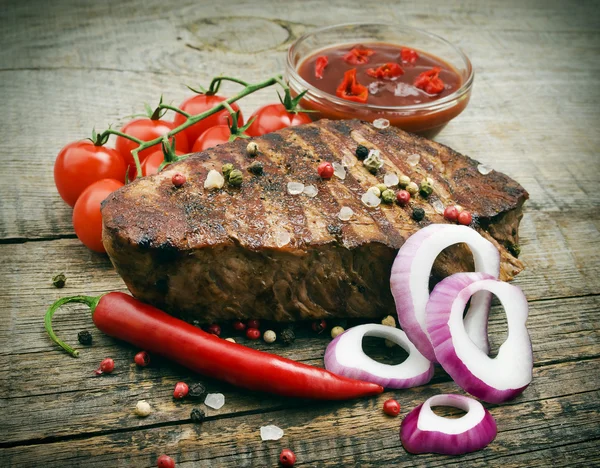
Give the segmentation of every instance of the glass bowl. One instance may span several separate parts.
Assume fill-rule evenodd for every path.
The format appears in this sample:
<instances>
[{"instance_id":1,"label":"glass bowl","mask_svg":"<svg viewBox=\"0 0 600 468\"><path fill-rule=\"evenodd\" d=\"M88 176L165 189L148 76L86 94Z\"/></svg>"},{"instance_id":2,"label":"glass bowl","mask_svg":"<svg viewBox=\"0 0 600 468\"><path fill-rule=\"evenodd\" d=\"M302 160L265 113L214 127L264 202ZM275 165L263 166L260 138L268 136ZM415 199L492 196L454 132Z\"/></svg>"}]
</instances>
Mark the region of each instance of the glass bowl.
<instances>
[{"instance_id":1,"label":"glass bowl","mask_svg":"<svg viewBox=\"0 0 600 468\"><path fill-rule=\"evenodd\" d=\"M411 27L388 24L366 23L351 23L321 28L299 38L289 48L286 62L285 77L289 84L293 97L305 90L308 90L299 104L303 109L317 111L309 114L313 119L326 118L335 120L356 118L367 121L383 118L389 120L391 125L430 138L436 135L452 119L459 115L466 107L470 98L474 77L474 73L470 60L459 48L439 36ZM401 106L384 106L348 101L323 91L310 84L299 75L298 69L304 60L322 50L335 46L363 44L384 43L408 47L438 57L452 67L461 77L462 83L456 91L438 100L424 103Z\"/></svg>"}]
</instances>

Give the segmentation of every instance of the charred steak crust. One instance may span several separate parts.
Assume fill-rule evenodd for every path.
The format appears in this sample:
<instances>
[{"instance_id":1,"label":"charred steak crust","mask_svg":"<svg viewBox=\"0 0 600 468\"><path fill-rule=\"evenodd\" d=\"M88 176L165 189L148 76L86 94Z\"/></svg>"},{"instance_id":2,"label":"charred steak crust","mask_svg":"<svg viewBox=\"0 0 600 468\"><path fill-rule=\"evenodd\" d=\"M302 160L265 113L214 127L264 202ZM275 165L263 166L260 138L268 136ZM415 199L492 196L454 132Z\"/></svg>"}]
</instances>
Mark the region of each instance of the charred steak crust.
<instances>
[{"instance_id":1,"label":"charred steak crust","mask_svg":"<svg viewBox=\"0 0 600 468\"><path fill-rule=\"evenodd\" d=\"M426 224L447 222L433 207L458 203L474 214L479 232L497 245L501 254L501 279L509 279L524 268L515 256L521 209L529 194L511 178L495 171L483 176L477 169L477 162L442 145L391 127L381 130L364 121L322 121L286 129L255 139L260 149L255 159L246 155L247 140L238 140L191 156L166 168L161 174L139 179L110 195L103 204L104 244L113 264L135 297L189 320L209 321L251 317L282 321L329 317L379 317L395 310L389 287L389 275L395 254L406 238ZM366 207L359 199L369 187L382 182L386 171L405 174L418 183L428 176L434 180L434 193L426 199L416 195L409 206L383 205L375 209ZM226 186L217 191L202 188L209 169L220 171L224 163L231 163L245 173L241 188ZM472 259L465 245L446 250L437 260L434 272L441 275L472 268ZM370 174L354 154L358 144L378 150L386 163L377 175ZM321 161L341 162L350 162L345 179L320 180L316 168ZM287 184L291 180L318 187L317 197L287 194ZM352 220L343 222L337 216L344 205L355 211ZM427 215L419 223L410 216L414 206L421 206ZM185 175L187 182L178 189L170 181L177 171ZM263 164L263 175L252 174L247 169L255 160ZM421 156L417 166L409 165L406 158L413 153Z\"/></svg>"}]
</instances>

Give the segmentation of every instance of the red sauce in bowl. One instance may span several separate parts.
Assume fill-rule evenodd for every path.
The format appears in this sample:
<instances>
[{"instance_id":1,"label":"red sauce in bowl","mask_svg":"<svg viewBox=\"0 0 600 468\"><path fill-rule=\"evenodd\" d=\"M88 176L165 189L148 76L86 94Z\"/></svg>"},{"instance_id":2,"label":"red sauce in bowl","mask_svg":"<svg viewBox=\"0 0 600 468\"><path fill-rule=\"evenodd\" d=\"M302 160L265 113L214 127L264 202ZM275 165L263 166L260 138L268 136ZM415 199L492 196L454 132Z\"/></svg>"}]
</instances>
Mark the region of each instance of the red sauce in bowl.
<instances>
[{"instance_id":1,"label":"red sauce in bowl","mask_svg":"<svg viewBox=\"0 0 600 468\"><path fill-rule=\"evenodd\" d=\"M297 70L300 76L310 84L327 93L336 96L336 91L344 79L344 74L349 70L356 69L356 81L370 90L365 104L381 106L403 106L426 103L441 99L451 94L462 86L462 78L452 67L441 59L421 51L384 43L370 43L365 46L357 45L346 45L331 47L310 56L301 63ZM430 71L436 67L440 69L439 76L444 88L438 93L429 93L415 86L416 80L422 73ZM377 68L387 64L393 64L391 76L375 77ZM327 57L327 64L321 73L317 73L316 64L320 57ZM413 56L413 60L402 60L401 54L402 49L413 52L405 53L405 58ZM352 54L353 49L360 52ZM403 73L398 75L398 70Z\"/></svg>"}]
</instances>

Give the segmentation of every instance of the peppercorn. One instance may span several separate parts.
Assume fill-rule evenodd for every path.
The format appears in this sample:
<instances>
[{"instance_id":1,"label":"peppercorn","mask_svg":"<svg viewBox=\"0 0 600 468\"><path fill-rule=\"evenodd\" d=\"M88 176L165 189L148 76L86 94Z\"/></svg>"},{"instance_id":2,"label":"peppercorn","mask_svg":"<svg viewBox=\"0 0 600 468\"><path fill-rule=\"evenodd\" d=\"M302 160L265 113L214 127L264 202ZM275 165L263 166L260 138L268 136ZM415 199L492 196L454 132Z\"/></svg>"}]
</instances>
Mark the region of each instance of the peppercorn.
<instances>
[{"instance_id":1,"label":"peppercorn","mask_svg":"<svg viewBox=\"0 0 600 468\"><path fill-rule=\"evenodd\" d=\"M170 457L166 455L162 454L164 455L159 456L157 460L157 467L160 468L175 468L175 464L174 460Z\"/></svg>"},{"instance_id":2,"label":"peppercorn","mask_svg":"<svg viewBox=\"0 0 600 468\"><path fill-rule=\"evenodd\" d=\"M191 421L197 424L199 424L203 422L206 416L205 415L204 411L198 408L193 408L190 414Z\"/></svg>"},{"instance_id":3,"label":"peppercorn","mask_svg":"<svg viewBox=\"0 0 600 468\"><path fill-rule=\"evenodd\" d=\"M382 183L378 184L376 186L380 191L382 193L389 188L384 184Z\"/></svg>"},{"instance_id":4,"label":"peppercorn","mask_svg":"<svg viewBox=\"0 0 600 468\"><path fill-rule=\"evenodd\" d=\"M66 277L63 273L53 276L52 281L53 285L57 288L62 288L65 286L67 278Z\"/></svg>"},{"instance_id":5,"label":"peppercorn","mask_svg":"<svg viewBox=\"0 0 600 468\"><path fill-rule=\"evenodd\" d=\"M222 172L223 176L227 179L232 171L234 170L234 168L233 164L229 163L227 163L222 166Z\"/></svg>"},{"instance_id":6,"label":"peppercorn","mask_svg":"<svg viewBox=\"0 0 600 468\"><path fill-rule=\"evenodd\" d=\"M203 384L199 383L194 383L189 386L188 391L188 396L191 398L201 398L206 392L206 390Z\"/></svg>"},{"instance_id":7,"label":"peppercorn","mask_svg":"<svg viewBox=\"0 0 600 468\"><path fill-rule=\"evenodd\" d=\"M387 189L382 192L381 196L382 202L388 204L392 204L396 198L395 194L392 190L388 189Z\"/></svg>"},{"instance_id":8,"label":"peppercorn","mask_svg":"<svg viewBox=\"0 0 600 468\"><path fill-rule=\"evenodd\" d=\"M449 206L445 208L444 213L444 218L450 221L457 221L459 213L458 207L454 206Z\"/></svg>"},{"instance_id":9,"label":"peppercorn","mask_svg":"<svg viewBox=\"0 0 600 468\"><path fill-rule=\"evenodd\" d=\"M336 326L332 328L331 333L331 337L334 339L345 331L341 326Z\"/></svg>"},{"instance_id":10,"label":"peppercorn","mask_svg":"<svg viewBox=\"0 0 600 468\"><path fill-rule=\"evenodd\" d=\"M296 461L296 456L292 450L288 449L283 449L280 454L279 460L281 465L284 467L293 467Z\"/></svg>"},{"instance_id":11,"label":"peppercorn","mask_svg":"<svg viewBox=\"0 0 600 468\"><path fill-rule=\"evenodd\" d=\"M335 170L333 166L330 162L325 161L321 163L320 163L318 167L317 168L317 172L319 176L323 179L330 179L334 174Z\"/></svg>"},{"instance_id":12,"label":"peppercorn","mask_svg":"<svg viewBox=\"0 0 600 468\"><path fill-rule=\"evenodd\" d=\"M233 343L237 343L236 342L234 338L232 338L228 337L230 338L225 338L225 340Z\"/></svg>"},{"instance_id":13,"label":"peppercorn","mask_svg":"<svg viewBox=\"0 0 600 468\"><path fill-rule=\"evenodd\" d=\"M319 321L314 321L312 324L312 330L317 333L320 334L327 328L327 324L325 320L321 320Z\"/></svg>"},{"instance_id":14,"label":"peppercorn","mask_svg":"<svg viewBox=\"0 0 600 468\"><path fill-rule=\"evenodd\" d=\"M214 323L207 327L207 332L211 334L213 334L217 336L220 336L221 332L221 328L218 324L214 324Z\"/></svg>"},{"instance_id":15,"label":"peppercorn","mask_svg":"<svg viewBox=\"0 0 600 468\"><path fill-rule=\"evenodd\" d=\"M399 181L398 185L402 188L406 188L408 184L410 184L411 181L409 177L403 174L399 176Z\"/></svg>"},{"instance_id":16,"label":"peppercorn","mask_svg":"<svg viewBox=\"0 0 600 468\"><path fill-rule=\"evenodd\" d=\"M268 330L263 334L263 338L265 342L269 344L275 342L276 340L276 333L272 330Z\"/></svg>"},{"instance_id":17,"label":"peppercorn","mask_svg":"<svg viewBox=\"0 0 600 468\"><path fill-rule=\"evenodd\" d=\"M134 362L139 366L142 367L146 367L150 362L150 356L148 352L146 351L141 351L136 354L134 358Z\"/></svg>"},{"instance_id":18,"label":"peppercorn","mask_svg":"<svg viewBox=\"0 0 600 468\"><path fill-rule=\"evenodd\" d=\"M257 340L259 339L261 335L260 330L259 330L256 328L248 328L246 331L246 337L251 340Z\"/></svg>"},{"instance_id":19,"label":"peppercorn","mask_svg":"<svg viewBox=\"0 0 600 468\"><path fill-rule=\"evenodd\" d=\"M382 167L384 163L382 159L378 150L370 151L368 156L363 162L364 165L371 173L376 174L378 170Z\"/></svg>"},{"instance_id":20,"label":"peppercorn","mask_svg":"<svg viewBox=\"0 0 600 468\"><path fill-rule=\"evenodd\" d=\"M135 408L134 409L134 414L135 414L140 417L146 417L150 415L152 411L151 407L145 400L142 400L138 401Z\"/></svg>"},{"instance_id":21,"label":"peppercorn","mask_svg":"<svg viewBox=\"0 0 600 468\"><path fill-rule=\"evenodd\" d=\"M243 175L241 171L237 169L235 169L230 172L228 177L228 181L231 186L237 187L241 186L243 179Z\"/></svg>"},{"instance_id":22,"label":"peppercorn","mask_svg":"<svg viewBox=\"0 0 600 468\"><path fill-rule=\"evenodd\" d=\"M83 345L91 345L92 343L92 335L89 331L85 330L84 331L80 331L77 336L78 337L78 341Z\"/></svg>"},{"instance_id":23,"label":"peppercorn","mask_svg":"<svg viewBox=\"0 0 600 468\"><path fill-rule=\"evenodd\" d=\"M410 200L411 196L409 192L406 190L401 190L397 192L396 197L398 204L402 205L403 206L407 205Z\"/></svg>"},{"instance_id":24,"label":"peppercorn","mask_svg":"<svg viewBox=\"0 0 600 468\"><path fill-rule=\"evenodd\" d=\"M421 221L425 216L425 212L422 208L418 207L416 207L415 209L414 207L412 214L412 218L417 221Z\"/></svg>"},{"instance_id":25,"label":"peppercorn","mask_svg":"<svg viewBox=\"0 0 600 468\"><path fill-rule=\"evenodd\" d=\"M100 364L99 368L95 371L96 375L108 374L113 372L115 366L114 361L112 358L105 358Z\"/></svg>"},{"instance_id":26,"label":"peppercorn","mask_svg":"<svg viewBox=\"0 0 600 468\"><path fill-rule=\"evenodd\" d=\"M252 141L250 142L249 142L246 148L247 154L252 157L257 155L258 153L258 148L259 150L257 143L253 141Z\"/></svg>"},{"instance_id":27,"label":"peppercorn","mask_svg":"<svg viewBox=\"0 0 600 468\"><path fill-rule=\"evenodd\" d=\"M248 171L253 174L258 176L263 175L263 166L261 162L255 161L248 167Z\"/></svg>"},{"instance_id":28,"label":"peppercorn","mask_svg":"<svg viewBox=\"0 0 600 468\"><path fill-rule=\"evenodd\" d=\"M411 196L413 196L417 194L419 190L419 186L414 182L411 181L406 187L406 191L408 191Z\"/></svg>"},{"instance_id":29,"label":"peppercorn","mask_svg":"<svg viewBox=\"0 0 600 468\"><path fill-rule=\"evenodd\" d=\"M368 148L362 145L358 145L356 151L356 155L359 160L363 160L368 156L369 152Z\"/></svg>"},{"instance_id":30,"label":"peppercorn","mask_svg":"<svg viewBox=\"0 0 600 468\"><path fill-rule=\"evenodd\" d=\"M290 328L285 328L279 335L280 338L283 344L287 346L291 345L295 340L295 335L294 331Z\"/></svg>"},{"instance_id":31,"label":"peppercorn","mask_svg":"<svg viewBox=\"0 0 600 468\"><path fill-rule=\"evenodd\" d=\"M238 320L234 322L233 325L234 330L239 331L244 331L246 328L246 326L242 321Z\"/></svg>"},{"instance_id":32,"label":"peppercorn","mask_svg":"<svg viewBox=\"0 0 600 468\"><path fill-rule=\"evenodd\" d=\"M381 321L382 325L390 326L395 328L396 326L396 321L394 317L390 315L388 315Z\"/></svg>"},{"instance_id":33,"label":"peppercorn","mask_svg":"<svg viewBox=\"0 0 600 468\"><path fill-rule=\"evenodd\" d=\"M419 191L420 193L423 197L427 197L433 193L433 184L431 179L427 178L426 180L422 181L419 187Z\"/></svg>"},{"instance_id":34,"label":"peppercorn","mask_svg":"<svg viewBox=\"0 0 600 468\"><path fill-rule=\"evenodd\" d=\"M260 321L257 319L249 319L247 322L247 327L249 328L253 328L260 329Z\"/></svg>"},{"instance_id":35,"label":"peppercorn","mask_svg":"<svg viewBox=\"0 0 600 468\"><path fill-rule=\"evenodd\" d=\"M178 188L184 185L186 181L186 177L182 174L181 173L177 173L173 175L172 180L172 184L177 188Z\"/></svg>"},{"instance_id":36,"label":"peppercorn","mask_svg":"<svg viewBox=\"0 0 600 468\"><path fill-rule=\"evenodd\" d=\"M470 212L466 210L460 212L457 219L459 224L467 226L471 224L472 220L472 216Z\"/></svg>"},{"instance_id":37,"label":"peppercorn","mask_svg":"<svg viewBox=\"0 0 600 468\"><path fill-rule=\"evenodd\" d=\"M387 415L395 417L396 415L397 417L400 412L400 405L397 401L393 399L388 399L390 400L385 401L383 406L383 410Z\"/></svg>"},{"instance_id":38,"label":"peppercorn","mask_svg":"<svg viewBox=\"0 0 600 468\"><path fill-rule=\"evenodd\" d=\"M380 189L376 186L372 186L366 191L369 192L370 192L374 194L378 197L381 197L381 193Z\"/></svg>"},{"instance_id":39,"label":"peppercorn","mask_svg":"<svg viewBox=\"0 0 600 468\"><path fill-rule=\"evenodd\" d=\"M181 399L187 396L189 392L189 388L187 384L183 382L178 382L175 386L173 394L174 399Z\"/></svg>"}]
</instances>

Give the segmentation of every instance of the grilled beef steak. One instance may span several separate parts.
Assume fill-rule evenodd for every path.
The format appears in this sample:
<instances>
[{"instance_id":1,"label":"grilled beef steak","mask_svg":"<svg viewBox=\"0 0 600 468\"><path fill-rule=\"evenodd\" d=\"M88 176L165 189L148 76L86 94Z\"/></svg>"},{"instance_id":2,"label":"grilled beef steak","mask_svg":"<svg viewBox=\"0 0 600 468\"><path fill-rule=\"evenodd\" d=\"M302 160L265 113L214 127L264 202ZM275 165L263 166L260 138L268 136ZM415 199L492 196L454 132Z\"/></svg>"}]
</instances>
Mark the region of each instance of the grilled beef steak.
<instances>
[{"instance_id":1,"label":"grilled beef steak","mask_svg":"<svg viewBox=\"0 0 600 468\"><path fill-rule=\"evenodd\" d=\"M186 319L204 322L252 317L282 321L331 317L379 317L395 311L389 284L391 266L398 249L413 232L431 223L444 223L443 206L458 204L473 213L476 230L498 246L501 253L501 279L509 279L523 268L514 255L518 247L517 230L527 192L513 180L495 171L483 176L477 169L479 163L440 144L391 128L380 130L363 121L322 121L286 129L254 139L260 149L255 158L246 153L247 140L239 140L198 153L166 168L160 174L140 179L113 193L103 204L104 244L113 264L135 297ZM370 186L382 183L385 173L405 174L418 184L427 177L433 179L433 193L427 198L415 194L406 208L395 203L369 209L360 200ZM473 268L469 248L459 245L446 250L437 260L434 272L440 275ZM215 190L203 189L208 170L219 170L229 162L244 172L242 187L225 186ZM378 150L385 163L374 176L355 155L358 145ZM321 180L316 169L322 160L347 164L346 179ZM287 182L298 182L318 188L317 196L288 194ZM341 207L350 207L355 214L346 222L338 217ZM173 186L172 175L182 173L187 180L181 188ZM413 207L423 207L426 216L419 222L412 218ZM263 171L248 170L251 163L262 163Z\"/></svg>"}]
</instances>

